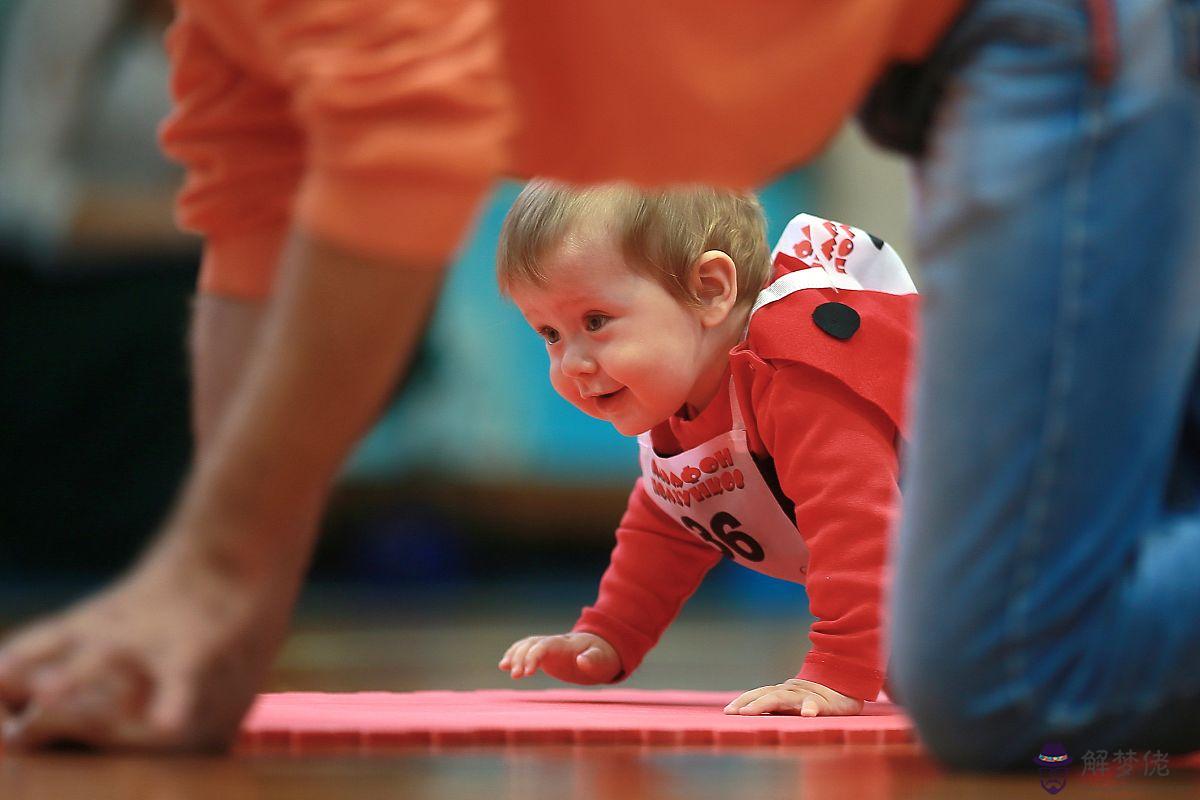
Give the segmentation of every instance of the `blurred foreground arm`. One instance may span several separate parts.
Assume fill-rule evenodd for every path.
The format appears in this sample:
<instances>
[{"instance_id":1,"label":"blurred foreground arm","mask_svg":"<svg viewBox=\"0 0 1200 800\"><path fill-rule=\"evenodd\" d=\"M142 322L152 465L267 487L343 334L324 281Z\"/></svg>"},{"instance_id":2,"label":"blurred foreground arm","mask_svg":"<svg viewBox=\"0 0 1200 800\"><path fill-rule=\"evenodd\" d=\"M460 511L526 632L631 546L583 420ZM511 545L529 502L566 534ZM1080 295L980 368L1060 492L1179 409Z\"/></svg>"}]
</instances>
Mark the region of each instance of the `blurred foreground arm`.
<instances>
[{"instance_id":1,"label":"blurred foreground arm","mask_svg":"<svg viewBox=\"0 0 1200 800\"><path fill-rule=\"evenodd\" d=\"M182 224L206 237L200 289L211 296L270 302L245 371L209 430L174 512L156 543L127 577L100 594L19 634L0 649L0 709L7 743L31 746L66 739L100 746L151 749L217 748L229 744L282 637L307 562L330 482L351 445L374 417L421 334L444 264L501 163L507 107L491 10L486 0L236 3L177 0L178 15L168 38L175 109L162 131L162 143L189 171L178 209Z\"/></svg>"},{"instance_id":2,"label":"blurred foreground arm","mask_svg":"<svg viewBox=\"0 0 1200 800\"><path fill-rule=\"evenodd\" d=\"M35 746L60 739L106 747L159 749L216 748L229 743L279 645L309 556L329 484L348 449L372 420L418 340L441 277L438 269L400 267L359 258L334 247L303 239L293 242L285 259L280 286L245 378L214 438L186 484L176 510L158 542L124 580L58 616L20 632L0 649L0 696L6 744Z\"/></svg>"}]
</instances>

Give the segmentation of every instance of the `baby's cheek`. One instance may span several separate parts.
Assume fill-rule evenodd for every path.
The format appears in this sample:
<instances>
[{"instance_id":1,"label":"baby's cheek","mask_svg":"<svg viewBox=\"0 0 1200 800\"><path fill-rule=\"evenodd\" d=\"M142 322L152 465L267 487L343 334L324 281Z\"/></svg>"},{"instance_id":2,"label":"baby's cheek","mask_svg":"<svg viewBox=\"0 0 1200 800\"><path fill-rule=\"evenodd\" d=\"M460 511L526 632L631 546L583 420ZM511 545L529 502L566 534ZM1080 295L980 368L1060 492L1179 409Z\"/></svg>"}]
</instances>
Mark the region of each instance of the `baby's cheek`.
<instances>
[{"instance_id":1,"label":"baby's cheek","mask_svg":"<svg viewBox=\"0 0 1200 800\"><path fill-rule=\"evenodd\" d=\"M579 395L577 389L573 380L564 376L556 366L552 364L550 370L550 382L554 390L563 398L576 407L585 410L582 404L582 399Z\"/></svg>"},{"instance_id":2,"label":"baby's cheek","mask_svg":"<svg viewBox=\"0 0 1200 800\"><path fill-rule=\"evenodd\" d=\"M556 362L551 362L548 375L551 384L555 391L569 401L572 400L573 387L569 386L567 378L562 373Z\"/></svg>"},{"instance_id":3,"label":"baby's cheek","mask_svg":"<svg viewBox=\"0 0 1200 800\"><path fill-rule=\"evenodd\" d=\"M636 372L638 382L643 387L643 391L652 396L660 398L664 395L671 395L679 393L681 387L680 372L680 366L668 359L662 359L642 358L635 364L631 364L631 370Z\"/></svg>"},{"instance_id":4,"label":"baby's cheek","mask_svg":"<svg viewBox=\"0 0 1200 800\"><path fill-rule=\"evenodd\" d=\"M623 384L648 384L657 382L659 372L670 366L657 356L654 348L632 343L620 347L609 353L604 363L606 372L616 380Z\"/></svg>"}]
</instances>

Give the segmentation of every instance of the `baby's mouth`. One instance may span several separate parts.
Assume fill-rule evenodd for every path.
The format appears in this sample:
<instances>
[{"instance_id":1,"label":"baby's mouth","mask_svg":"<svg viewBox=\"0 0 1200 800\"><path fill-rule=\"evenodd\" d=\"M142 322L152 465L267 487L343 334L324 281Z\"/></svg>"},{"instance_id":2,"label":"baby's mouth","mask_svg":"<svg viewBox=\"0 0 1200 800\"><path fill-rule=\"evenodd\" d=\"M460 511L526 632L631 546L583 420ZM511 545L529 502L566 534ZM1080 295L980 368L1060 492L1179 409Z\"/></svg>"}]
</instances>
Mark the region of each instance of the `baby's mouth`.
<instances>
[{"instance_id":1,"label":"baby's mouth","mask_svg":"<svg viewBox=\"0 0 1200 800\"><path fill-rule=\"evenodd\" d=\"M614 399L623 392L625 387L622 387L607 393L593 396L593 400L599 404L603 405Z\"/></svg>"}]
</instances>

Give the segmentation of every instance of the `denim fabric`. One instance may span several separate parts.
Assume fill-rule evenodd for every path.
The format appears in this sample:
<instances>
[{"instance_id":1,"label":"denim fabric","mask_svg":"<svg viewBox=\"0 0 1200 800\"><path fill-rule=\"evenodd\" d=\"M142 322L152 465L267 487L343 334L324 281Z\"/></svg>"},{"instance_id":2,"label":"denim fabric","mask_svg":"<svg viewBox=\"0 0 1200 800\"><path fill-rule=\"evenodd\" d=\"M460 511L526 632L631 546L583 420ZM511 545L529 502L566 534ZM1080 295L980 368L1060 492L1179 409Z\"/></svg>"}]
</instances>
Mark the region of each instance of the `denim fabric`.
<instances>
[{"instance_id":1,"label":"denim fabric","mask_svg":"<svg viewBox=\"0 0 1200 800\"><path fill-rule=\"evenodd\" d=\"M980 0L953 33L967 50L938 107L927 154L917 165L917 228L924 308L906 496L892 595L892 681L929 747L948 764L983 768L1028 763L1046 741L1062 741L1072 753L1101 749L1200 750L1200 515L1186 470L1195 470L1200 404L1195 377L1200 336L1200 40L1196 0L1109 0L1116 16L1117 69L1108 82L1094 79L1095 40L1084 0Z\"/></svg>"}]
</instances>

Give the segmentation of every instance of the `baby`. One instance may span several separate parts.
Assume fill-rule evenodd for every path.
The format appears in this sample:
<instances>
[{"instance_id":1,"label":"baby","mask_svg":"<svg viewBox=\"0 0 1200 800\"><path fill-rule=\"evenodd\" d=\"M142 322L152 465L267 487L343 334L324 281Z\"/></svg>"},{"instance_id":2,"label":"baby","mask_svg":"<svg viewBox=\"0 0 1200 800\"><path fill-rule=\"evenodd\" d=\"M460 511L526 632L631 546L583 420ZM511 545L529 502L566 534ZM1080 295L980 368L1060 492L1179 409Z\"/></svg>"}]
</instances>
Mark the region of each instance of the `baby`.
<instances>
[{"instance_id":1,"label":"baby","mask_svg":"<svg viewBox=\"0 0 1200 800\"><path fill-rule=\"evenodd\" d=\"M541 670L558 679L583 684L616 682L632 674L706 574L722 557L777 578L806 584L812 614L811 647L796 677L743 693L724 709L732 714L852 715L877 696L885 679L881 634L881 605L889 532L898 504L898 449L904 418L904 386L911 350L916 291L894 249L862 230L802 214L791 221L775 251L768 251L762 208L752 196L700 186L647 191L624 184L577 188L539 179L524 188L505 221L498 254L498 284L546 344L554 390L584 412L639 440L641 471L616 534L616 545L594 606L585 608L569 634L529 636L510 646L498 666L520 679Z\"/></svg>"}]
</instances>

